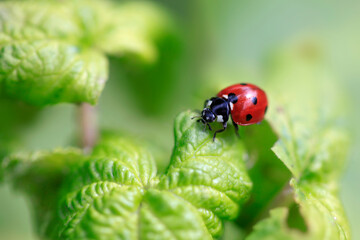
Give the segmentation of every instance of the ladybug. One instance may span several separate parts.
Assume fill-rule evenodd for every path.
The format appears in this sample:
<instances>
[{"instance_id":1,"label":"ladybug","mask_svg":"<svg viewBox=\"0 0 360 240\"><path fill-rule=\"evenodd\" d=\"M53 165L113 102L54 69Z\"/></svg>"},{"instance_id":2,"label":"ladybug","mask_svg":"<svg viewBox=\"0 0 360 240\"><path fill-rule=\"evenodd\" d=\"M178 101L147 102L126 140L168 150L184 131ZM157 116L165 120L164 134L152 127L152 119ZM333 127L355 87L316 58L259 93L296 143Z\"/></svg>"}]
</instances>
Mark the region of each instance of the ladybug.
<instances>
[{"instance_id":1,"label":"ladybug","mask_svg":"<svg viewBox=\"0 0 360 240\"><path fill-rule=\"evenodd\" d=\"M213 139L215 141L216 134L223 131L227 128L227 124L230 115L238 137L238 125L244 126L259 123L263 120L268 107L268 103L266 93L256 85L245 83L238 84L232 85L222 90L214 97L205 101L204 108L201 113L201 116L198 116L198 121L202 122L205 126L208 126L210 130L212 130L209 123L216 121L223 124L223 128L214 132Z\"/></svg>"}]
</instances>

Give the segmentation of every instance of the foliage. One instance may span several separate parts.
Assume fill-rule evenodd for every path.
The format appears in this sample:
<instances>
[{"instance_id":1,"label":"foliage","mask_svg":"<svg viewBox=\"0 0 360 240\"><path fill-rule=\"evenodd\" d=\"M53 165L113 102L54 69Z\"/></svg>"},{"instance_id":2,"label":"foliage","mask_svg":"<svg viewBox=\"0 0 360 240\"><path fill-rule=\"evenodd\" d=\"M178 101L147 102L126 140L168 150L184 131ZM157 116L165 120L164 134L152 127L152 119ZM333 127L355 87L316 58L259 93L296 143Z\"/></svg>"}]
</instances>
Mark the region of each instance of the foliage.
<instances>
[{"instance_id":1,"label":"foliage","mask_svg":"<svg viewBox=\"0 0 360 240\"><path fill-rule=\"evenodd\" d=\"M104 134L90 154L86 155L78 148L61 148L50 151L10 154L1 161L0 178L28 195L34 207L37 231L42 238L61 239L221 239L226 221L233 221L247 239L350 239L350 230L338 196L338 183L345 161L349 141L342 117L346 112L347 103L336 81L323 64L321 51L313 42L280 50L268 59L264 68L262 86L269 95L270 106L267 118L262 124L241 129L240 139L229 129L212 142L212 133L191 118L196 112L184 111L175 118L175 142L169 165L163 174L158 175L154 157L146 147L152 145L124 135ZM149 3L137 2L80 1L38 1L0 2L0 92L3 96L21 100L34 105L87 102L96 104L107 79L108 66L106 55L122 56L120 63L128 77L134 94L140 102L145 102L143 111L159 110L166 91L173 87L174 82L169 80L180 48L174 32L172 22L164 11ZM36 110L6 99L3 106L16 106L25 112L11 114L25 121L22 114L31 117ZM8 144L12 131L7 132L6 126L0 143ZM143 77L150 81L138 89ZM156 100L150 104L150 92L156 95ZM8 150L0 154L8 155ZM7 123L12 124L11 116Z\"/></svg>"},{"instance_id":2,"label":"foliage","mask_svg":"<svg viewBox=\"0 0 360 240\"><path fill-rule=\"evenodd\" d=\"M338 179L342 171L346 157L348 142L348 137L345 133L344 124L341 117L346 111L346 99L341 94L341 89L335 83L322 63L320 48L314 43L309 42L298 46L294 48L286 49L276 55L271 61L271 66L266 73L270 85L269 88L277 95L270 95L273 107L269 114L269 118L279 138L272 149L277 156L285 165L293 175L289 185L293 188L295 201L299 206L301 215L304 219L307 227L307 238L312 239L350 239L349 227L340 202L337 197L338 193ZM259 223L252 236L263 236L267 235L267 239L281 239L271 235L273 231L263 232L273 223L269 219ZM270 218L284 222L286 215L284 210L276 210ZM283 239L302 239L306 236L297 236L290 235ZM286 232L286 228L282 227L284 232Z\"/></svg>"},{"instance_id":3,"label":"foliage","mask_svg":"<svg viewBox=\"0 0 360 240\"><path fill-rule=\"evenodd\" d=\"M205 131L190 118L194 113L185 111L176 118L175 145L170 164L165 174L157 176L154 160L148 151L138 141L112 135L104 136L91 155L84 160L71 150L58 150L53 153L35 153L29 156L23 155L15 155L8 158L3 162L3 168L18 188L38 197L32 201L37 206L45 206L38 210L39 216L51 219L41 219L39 229L41 235L54 238L69 239L87 238L92 239L114 239L118 238L131 239L211 239L211 236L218 237L222 232L224 219L234 219L237 215L242 202L248 198L252 183L247 175L242 157L244 148L240 141L236 140L233 134L227 133L213 143L211 133ZM49 192L42 191L45 182ZM49 198L55 201L51 203L44 204Z\"/></svg>"},{"instance_id":4,"label":"foliage","mask_svg":"<svg viewBox=\"0 0 360 240\"><path fill-rule=\"evenodd\" d=\"M162 11L150 4L141 2L117 4L107 1L80 1L43 1L5 2L0 5L1 10L0 17L1 26L0 45L0 92L4 95L37 105L55 104L62 102L70 102L74 103L87 102L93 104L97 102L108 76L108 62L104 54L135 56L143 62L149 64L156 61L158 52L154 41L160 33L167 33L171 27L166 25L167 17Z\"/></svg>"}]
</instances>

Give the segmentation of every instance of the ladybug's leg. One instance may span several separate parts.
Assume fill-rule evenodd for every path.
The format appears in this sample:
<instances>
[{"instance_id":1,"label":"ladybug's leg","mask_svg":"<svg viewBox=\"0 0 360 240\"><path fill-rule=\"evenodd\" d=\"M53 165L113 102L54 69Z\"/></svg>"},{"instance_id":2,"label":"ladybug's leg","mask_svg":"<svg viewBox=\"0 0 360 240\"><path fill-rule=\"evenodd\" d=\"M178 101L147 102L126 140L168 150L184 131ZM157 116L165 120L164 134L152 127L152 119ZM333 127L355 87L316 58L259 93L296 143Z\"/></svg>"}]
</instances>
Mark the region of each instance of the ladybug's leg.
<instances>
[{"instance_id":1,"label":"ladybug's leg","mask_svg":"<svg viewBox=\"0 0 360 240\"><path fill-rule=\"evenodd\" d=\"M209 127L209 130L212 131L212 129L209 123L205 123L204 121L204 132L206 129L206 127Z\"/></svg>"},{"instance_id":2,"label":"ladybug's leg","mask_svg":"<svg viewBox=\"0 0 360 240\"><path fill-rule=\"evenodd\" d=\"M237 124L234 122L233 118L231 118L232 120L233 125L234 125L236 136L240 138L240 136L238 132L239 128Z\"/></svg>"},{"instance_id":3,"label":"ladybug's leg","mask_svg":"<svg viewBox=\"0 0 360 240\"><path fill-rule=\"evenodd\" d=\"M204 131L206 128L206 122L201 118L196 121L198 122L202 122L204 125L205 126Z\"/></svg>"},{"instance_id":4,"label":"ladybug's leg","mask_svg":"<svg viewBox=\"0 0 360 240\"><path fill-rule=\"evenodd\" d=\"M209 123L207 123L202 119L198 119L197 122L202 122L204 125L204 131L205 131L207 126L210 128L208 129L212 131L212 129Z\"/></svg>"},{"instance_id":5,"label":"ladybug's leg","mask_svg":"<svg viewBox=\"0 0 360 240\"><path fill-rule=\"evenodd\" d=\"M216 134L224 131L227 127L227 122L224 122L223 125L223 129L220 129L216 131L215 132L213 136L213 141L215 141L216 135Z\"/></svg>"}]
</instances>

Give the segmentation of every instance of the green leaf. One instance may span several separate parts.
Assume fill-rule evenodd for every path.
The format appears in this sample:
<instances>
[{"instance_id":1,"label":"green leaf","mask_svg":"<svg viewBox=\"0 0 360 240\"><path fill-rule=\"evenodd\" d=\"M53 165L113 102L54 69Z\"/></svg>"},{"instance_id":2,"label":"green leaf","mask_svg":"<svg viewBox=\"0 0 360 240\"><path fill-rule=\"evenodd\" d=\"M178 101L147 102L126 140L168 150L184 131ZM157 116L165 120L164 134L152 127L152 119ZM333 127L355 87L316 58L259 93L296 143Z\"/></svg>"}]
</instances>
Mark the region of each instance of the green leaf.
<instances>
[{"instance_id":1,"label":"green leaf","mask_svg":"<svg viewBox=\"0 0 360 240\"><path fill-rule=\"evenodd\" d=\"M63 186L63 198L59 203L60 211L55 225L51 227L57 229L53 234L54 238L69 239L87 238L96 239L107 238L136 239L138 235L139 208L142 201L145 190L155 180L156 170L153 159L148 152L140 147L142 145L127 139L111 135L103 137L101 142L94 149L93 154L88 161L84 162L80 168L74 170L73 177L68 179Z\"/></svg>"},{"instance_id":2,"label":"green leaf","mask_svg":"<svg viewBox=\"0 0 360 240\"><path fill-rule=\"evenodd\" d=\"M288 49L277 55L271 62L272 69L267 74L270 85L269 90L277 94L270 95L272 106L269 112L269 119L280 138L273 150L285 164L297 179L311 175L319 177L318 181L337 181L342 170L346 156L347 135L343 116L347 115L347 105L345 93L326 67L321 58L321 50L314 44L308 43Z\"/></svg>"},{"instance_id":3,"label":"green leaf","mask_svg":"<svg viewBox=\"0 0 360 240\"><path fill-rule=\"evenodd\" d=\"M300 207L301 218L303 218L307 227L306 237L310 239L350 239L349 227L341 204L338 198L338 180L344 166L349 141L342 117L346 114L346 98L336 81L329 73L330 72L324 65L321 53L315 44L307 44L287 49L276 56L270 63L270 71L266 72L269 83L267 90L270 96L270 104L268 119L280 138L272 149L293 175L290 183L294 193L293 198ZM263 220L264 224L271 220ZM274 226L274 231L280 232ZM254 237L257 234L255 229Z\"/></svg>"},{"instance_id":4,"label":"green leaf","mask_svg":"<svg viewBox=\"0 0 360 240\"><path fill-rule=\"evenodd\" d=\"M208 131L204 131L202 125L191 119L197 113L188 111L180 114L175 121L175 147L171 159L170 165L165 175L161 180L159 187L162 189L166 189L186 200L196 207L203 218L210 232L214 236L219 236L222 231L222 219L233 219L238 215L240 204L248 198L252 184L247 174L245 167L243 158L244 154L244 147L242 143L236 139L235 134L229 131L222 134L213 142L212 137L212 133Z\"/></svg>"},{"instance_id":5,"label":"green leaf","mask_svg":"<svg viewBox=\"0 0 360 240\"><path fill-rule=\"evenodd\" d=\"M99 96L107 78L107 61L103 55L94 51L82 52L76 47L55 41L42 40L29 42L11 44L2 47L0 54L0 79L4 90L8 96L19 98L29 103L37 105L53 104L61 102L70 102L79 103L84 101L89 102L94 104Z\"/></svg>"},{"instance_id":6,"label":"green leaf","mask_svg":"<svg viewBox=\"0 0 360 240\"><path fill-rule=\"evenodd\" d=\"M83 158L78 150L57 151L44 153L40 152L28 155L15 155L5 160L2 169L8 181L12 181L32 197L38 219L38 227L41 237L60 239L209 239L222 236L223 228L223 220L234 219L238 214L241 205L248 197L252 185L246 172L243 159L244 149L242 142L235 138L233 133L222 133L213 143L211 131L205 131L201 125L190 119L195 113L188 111L179 115L175 122L175 146L169 167L164 175L157 177L155 162L151 155L140 141L108 133L104 134L90 156Z\"/></svg>"},{"instance_id":7,"label":"green leaf","mask_svg":"<svg viewBox=\"0 0 360 240\"><path fill-rule=\"evenodd\" d=\"M83 33L81 24L77 20L77 16L73 14L74 12L73 8L69 7L67 1L62 2L64 3L45 1L3 1L1 4L2 11L0 15L0 20L2 24L0 38L0 42L2 46L5 45L37 40L60 40L72 42L76 42Z\"/></svg>"},{"instance_id":8,"label":"green leaf","mask_svg":"<svg viewBox=\"0 0 360 240\"><path fill-rule=\"evenodd\" d=\"M91 157L78 168L64 186L62 191L65 197L59 202L60 210L57 222L51 227L58 229L53 233L54 237L65 239L89 238L94 239L108 238L136 239L211 239L197 210L189 203L169 192L156 190L157 179L156 170L153 159L147 151L141 147L142 143L130 139L107 134L95 148Z\"/></svg>"},{"instance_id":9,"label":"green leaf","mask_svg":"<svg viewBox=\"0 0 360 240\"><path fill-rule=\"evenodd\" d=\"M122 138L114 134L106 133L108 134L103 134L102 138L99 143L94 149L92 155L95 156L120 159L123 163L123 165L129 166L136 175L139 182L142 186L146 188L152 185L156 184L156 173L157 171L155 162L151 154L141 146L143 145L141 141L137 141L134 139L129 140L129 138Z\"/></svg>"},{"instance_id":10,"label":"green leaf","mask_svg":"<svg viewBox=\"0 0 360 240\"><path fill-rule=\"evenodd\" d=\"M296 205L297 209L300 205L300 215L305 219L307 227L306 232L301 232L296 228L299 226L293 226L297 229L290 228L289 223L290 217L287 208L277 208L270 211L270 217L261 221L254 227L254 231L245 240L266 239L270 240L287 239L327 239L331 240L344 239L350 239L348 224L345 216L344 216L341 204L336 194L333 194L326 190L326 186L322 185L308 184L297 185L294 178L291 182L292 187L295 189L295 200L299 205Z\"/></svg>"},{"instance_id":11,"label":"green leaf","mask_svg":"<svg viewBox=\"0 0 360 240\"><path fill-rule=\"evenodd\" d=\"M116 7L115 11L110 12L104 12L98 15L104 18L100 20L107 23L103 25L108 25L107 29L102 31L102 37L95 36L96 45L105 52L114 55L126 55L136 57L142 62L150 64L156 62L159 56L157 41L165 35L171 34L174 30L173 22L168 14L163 9L150 2L140 1L138 2L131 2L123 3L112 7ZM109 9L103 9L107 11Z\"/></svg>"},{"instance_id":12,"label":"green leaf","mask_svg":"<svg viewBox=\"0 0 360 240\"><path fill-rule=\"evenodd\" d=\"M1 25L0 32L0 93L11 98L17 98L29 103L36 105L56 104L62 102L78 103L83 102L96 103L101 93L108 76L108 62L103 53L115 54L121 56L127 55L138 56L141 61L155 61L157 52L153 36L163 30L167 17L162 11L155 6L147 3L127 4L120 4L107 1L64 1L60 2L40 1L22 2L1 2L0 21Z\"/></svg>"},{"instance_id":13,"label":"green leaf","mask_svg":"<svg viewBox=\"0 0 360 240\"><path fill-rule=\"evenodd\" d=\"M254 227L254 231L245 239L248 240L279 240L300 239L307 239L305 235L296 230L289 229L286 223L286 218L289 211L285 208L277 208L270 211L270 217L260 222Z\"/></svg>"},{"instance_id":14,"label":"green leaf","mask_svg":"<svg viewBox=\"0 0 360 240\"><path fill-rule=\"evenodd\" d=\"M52 220L55 213L54 209L60 196L59 188L61 184L66 178L71 177L70 173L73 168L75 168L83 162L84 158L80 150L71 148L67 149L59 149L49 152L45 151L39 152L35 152L30 154L26 153L22 153L14 154L8 157L4 158L1 162L0 176L3 175L4 180L13 184L15 188L27 193L36 211L34 211L37 223L37 230L40 236L44 236L46 227Z\"/></svg>"},{"instance_id":15,"label":"green leaf","mask_svg":"<svg viewBox=\"0 0 360 240\"><path fill-rule=\"evenodd\" d=\"M31 153L19 153L11 155L3 159L1 163L1 172L6 180L14 183L15 187L30 192L39 193L43 191L43 184L47 184L50 186L55 183L61 178L65 177L74 166L81 163L84 158L80 150L73 148L67 149L56 149L52 151L42 151ZM32 181L36 179L36 182Z\"/></svg>"},{"instance_id":16,"label":"green leaf","mask_svg":"<svg viewBox=\"0 0 360 240\"><path fill-rule=\"evenodd\" d=\"M350 239L350 231L348 222L341 203L338 197L338 192L331 189L329 191L329 187L327 184L311 182L303 182L300 184L293 179L291 182L294 188L296 197L295 199L301 207L301 212L308 226L308 234L310 239L328 239L333 240L342 239Z\"/></svg>"},{"instance_id":17,"label":"green leaf","mask_svg":"<svg viewBox=\"0 0 360 240\"><path fill-rule=\"evenodd\" d=\"M93 50L87 50L81 49L79 44L75 43L75 35L80 38L81 30L72 11L58 3L40 2L32 3L22 2L20 3L2 3L0 20L3 27L0 31L0 91L7 96L20 99L31 104L38 105L54 104L61 102L83 102L96 103L107 78L107 61L103 55Z\"/></svg>"},{"instance_id":18,"label":"green leaf","mask_svg":"<svg viewBox=\"0 0 360 240\"><path fill-rule=\"evenodd\" d=\"M60 239L137 239L137 229L138 215L137 210L141 201L143 193L141 188L137 187L122 185L118 183L109 181L97 181L91 184L83 186L80 190L70 193L63 204L60 217L60 221L58 224L58 232L56 237Z\"/></svg>"},{"instance_id":19,"label":"green leaf","mask_svg":"<svg viewBox=\"0 0 360 240\"><path fill-rule=\"evenodd\" d=\"M166 191L149 190L144 197L140 213L141 218L140 223L140 239L174 239L172 240L181 239L212 239L210 235L208 234L200 216L198 214L195 208L189 203Z\"/></svg>"}]
</instances>

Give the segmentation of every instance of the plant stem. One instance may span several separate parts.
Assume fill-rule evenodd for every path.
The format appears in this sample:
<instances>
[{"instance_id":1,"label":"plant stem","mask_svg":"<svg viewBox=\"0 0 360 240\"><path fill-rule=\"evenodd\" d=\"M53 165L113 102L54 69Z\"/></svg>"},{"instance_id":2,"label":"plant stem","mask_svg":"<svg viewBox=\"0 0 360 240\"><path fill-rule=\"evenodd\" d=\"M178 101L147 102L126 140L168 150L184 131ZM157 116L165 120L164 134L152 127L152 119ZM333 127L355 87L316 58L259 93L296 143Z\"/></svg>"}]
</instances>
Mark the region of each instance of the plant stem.
<instances>
[{"instance_id":1,"label":"plant stem","mask_svg":"<svg viewBox=\"0 0 360 240\"><path fill-rule=\"evenodd\" d=\"M98 132L96 108L93 106L87 103L82 103L80 106L80 117L79 115L80 122L80 126L81 134L80 138L81 142L81 145L83 149L86 154L90 153L92 148L96 142L97 139L99 134Z\"/></svg>"}]
</instances>

